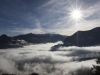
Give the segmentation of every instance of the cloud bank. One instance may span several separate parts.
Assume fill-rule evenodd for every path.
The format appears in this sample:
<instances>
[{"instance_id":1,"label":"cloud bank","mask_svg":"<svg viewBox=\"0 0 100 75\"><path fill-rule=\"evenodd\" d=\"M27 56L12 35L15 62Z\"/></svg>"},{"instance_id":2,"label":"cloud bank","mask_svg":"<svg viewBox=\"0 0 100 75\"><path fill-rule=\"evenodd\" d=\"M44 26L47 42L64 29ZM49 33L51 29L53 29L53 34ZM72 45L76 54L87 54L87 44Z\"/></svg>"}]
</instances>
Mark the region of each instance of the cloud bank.
<instances>
[{"instance_id":1,"label":"cloud bank","mask_svg":"<svg viewBox=\"0 0 100 75\"><path fill-rule=\"evenodd\" d=\"M84 73L84 74L85 75L85 74L86 73L90 73L87 75L90 75L91 71L90 69L92 66L92 64L96 64L95 62L95 58L99 57L98 56L98 52L100 51L100 46L90 47L74 47L76 46L68 47L62 47L57 50L59 51L55 51L53 52L49 51L51 46L55 45L59 43L61 43L62 42L58 42L56 43L52 43L42 44L32 45L26 46L22 48L12 49L0 49L0 74L4 72L4 73L17 74L23 75L24 74L28 75L34 72L39 74L42 75L67 75L65 74L70 75L79 75L83 73ZM74 74L74 72L77 72L77 74ZM86 70L87 68L87 72ZM76 67L73 67L74 66ZM82 72L79 72L80 71Z\"/></svg>"}]
</instances>

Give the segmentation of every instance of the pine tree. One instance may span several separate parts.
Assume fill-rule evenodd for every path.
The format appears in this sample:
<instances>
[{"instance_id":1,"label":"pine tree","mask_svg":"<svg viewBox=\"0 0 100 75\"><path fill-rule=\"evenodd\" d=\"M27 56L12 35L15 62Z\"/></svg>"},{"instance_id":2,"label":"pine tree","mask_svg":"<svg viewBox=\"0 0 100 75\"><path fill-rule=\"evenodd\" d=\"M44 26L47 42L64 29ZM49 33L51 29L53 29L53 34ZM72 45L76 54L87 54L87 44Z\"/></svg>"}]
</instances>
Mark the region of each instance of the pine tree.
<instances>
[{"instance_id":1,"label":"pine tree","mask_svg":"<svg viewBox=\"0 0 100 75\"><path fill-rule=\"evenodd\" d=\"M96 60L96 65L93 65L92 71L93 73L93 75L100 75L100 53L99 51L99 56Z\"/></svg>"}]
</instances>

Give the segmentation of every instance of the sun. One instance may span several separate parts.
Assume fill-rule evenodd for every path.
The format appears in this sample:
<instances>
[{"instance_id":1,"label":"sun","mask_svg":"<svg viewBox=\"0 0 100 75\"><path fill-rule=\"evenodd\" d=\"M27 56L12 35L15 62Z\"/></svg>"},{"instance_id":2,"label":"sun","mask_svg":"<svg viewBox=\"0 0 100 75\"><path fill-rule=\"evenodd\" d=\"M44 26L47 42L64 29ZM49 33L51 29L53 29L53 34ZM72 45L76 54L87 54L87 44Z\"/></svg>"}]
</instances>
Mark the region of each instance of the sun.
<instances>
[{"instance_id":1,"label":"sun","mask_svg":"<svg viewBox=\"0 0 100 75\"><path fill-rule=\"evenodd\" d=\"M82 12L79 10L76 9L71 12L71 17L76 20L80 20L82 17Z\"/></svg>"},{"instance_id":2,"label":"sun","mask_svg":"<svg viewBox=\"0 0 100 75\"><path fill-rule=\"evenodd\" d=\"M82 17L82 12L80 10L76 9L75 9L72 11L71 11L70 15L71 13L71 18L75 20L80 20Z\"/></svg>"},{"instance_id":3,"label":"sun","mask_svg":"<svg viewBox=\"0 0 100 75\"><path fill-rule=\"evenodd\" d=\"M72 18L76 19L80 19L82 15L81 16L81 11L77 10L74 10L74 12L73 10L71 14Z\"/></svg>"}]
</instances>

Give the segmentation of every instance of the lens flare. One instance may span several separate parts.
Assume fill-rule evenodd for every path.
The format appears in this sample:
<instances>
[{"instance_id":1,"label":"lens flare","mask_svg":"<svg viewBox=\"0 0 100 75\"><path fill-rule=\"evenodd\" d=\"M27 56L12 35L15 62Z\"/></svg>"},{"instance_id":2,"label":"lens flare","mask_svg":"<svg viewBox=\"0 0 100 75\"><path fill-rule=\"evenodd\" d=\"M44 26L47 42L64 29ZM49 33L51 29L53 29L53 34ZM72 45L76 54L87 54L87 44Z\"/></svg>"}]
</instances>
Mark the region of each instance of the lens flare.
<instances>
[{"instance_id":1,"label":"lens flare","mask_svg":"<svg viewBox=\"0 0 100 75\"><path fill-rule=\"evenodd\" d=\"M71 12L71 17L76 20L78 20L82 18L82 12L79 10L76 9Z\"/></svg>"},{"instance_id":2,"label":"lens flare","mask_svg":"<svg viewBox=\"0 0 100 75\"><path fill-rule=\"evenodd\" d=\"M84 16L83 17L84 13L81 6L78 6L77 3L74 7L74 5L71 5L70 9L69 7L69 13L68 13L70 18L69 19L69 20L78 21L83 20Z\"/></svg>"}]
</instances>

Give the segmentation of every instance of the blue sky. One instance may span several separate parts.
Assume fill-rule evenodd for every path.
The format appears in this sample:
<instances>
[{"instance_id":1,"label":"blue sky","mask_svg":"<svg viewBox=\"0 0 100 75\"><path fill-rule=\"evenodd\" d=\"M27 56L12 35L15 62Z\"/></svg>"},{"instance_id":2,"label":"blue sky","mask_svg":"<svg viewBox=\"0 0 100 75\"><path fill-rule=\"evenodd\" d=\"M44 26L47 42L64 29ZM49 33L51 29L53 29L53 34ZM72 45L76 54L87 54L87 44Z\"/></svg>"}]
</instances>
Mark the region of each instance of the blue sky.
<instances>
[{"instance_id":1,"label":"blue sky","mask_svg":"<svg viewBox=\"0 0 100 75\"><path fill-rule=\"evenodd\" d=\"M33 33L37 34L52 33L60 34L65 35L71 35L77 31L80 30L84 31L85 30L89 30L93 28L98 27L100 26L100 8L100 0L0 0L0 35L2 34L6 34L12 36L22 34ZM76 22L73 20L71 18L69 13L74 10L77 4L77 9L83 10L82 11L82 15L83 15L82 19L77 22Z\"/></svg>"}]
</instances>

